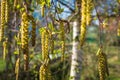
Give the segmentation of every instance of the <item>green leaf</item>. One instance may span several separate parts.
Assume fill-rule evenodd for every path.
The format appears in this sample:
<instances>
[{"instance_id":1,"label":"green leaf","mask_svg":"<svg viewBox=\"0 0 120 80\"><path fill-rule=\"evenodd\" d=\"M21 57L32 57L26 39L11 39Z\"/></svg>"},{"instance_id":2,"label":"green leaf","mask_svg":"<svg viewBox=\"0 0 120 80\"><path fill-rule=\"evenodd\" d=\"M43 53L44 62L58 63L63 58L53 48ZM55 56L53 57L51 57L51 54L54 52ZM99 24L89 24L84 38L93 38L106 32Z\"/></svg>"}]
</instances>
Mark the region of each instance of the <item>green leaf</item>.
<instances>
[{"instance_id":1,"label":"green leaf","mask_svg":"<svg viewBox=\"0 0 120 80\"><path fill-rule=\"evenodd\" d=\"M52 31L54 31L55 30L53 26L52 22L48 24L49 29Z\"/></svg>"},{"instance_id":2,"label":"green leaf","mask_svg":"<svg viewBox=\"0 0 120 80\"><path fill-rule=\"evenodd\" d=\"M19 4L15 7L18 9L22 8L21 7Z\"/></svg>"},{"instance_id":3,"label":"green leaf","mask_svg":"<svg viewBox=\"0 0 120 80\"><path fill-rule=\"evenodd\" d=\"M20 45L21 45L21 41L18 41L17 44Z\"/></svg>"},{"instance_id":4,"label":"green leaf","mask_svg":"<svg viewBox=\"0 0 120 80\"><path fill-rule=\"evenodd\" d=\"M63 8L57 8L58 14L60 14L65 10Z\"/></svg>"},{"instance_id":5,"label":"green leaf","mask_svg":"<svg viewBox=\"0 0 120 80\"><path fill-rule=\"evenodd\" d=\"M44 26L43 28L40 28L39 30L40 34L45 30Z\"/></svg>"},{"instance_id":6,"label":"green leaf","mask_svg":"<svg viewBox=\"0 0 120 80\"><path fill-rule=\"evenodd\" d=\"M45 1L43 0L41 0L40 3L41 6L44 6L45 5Z\"/></svg>"},{"instance_id":7,"label":"green leaf","mask_svg":"<svg viewBox=\"0 0 120 80\"><path fill-rule=\"evenodd\" d=\"M15 55L19 54L19 50L18 49L14 51L14 54L17 54Z\"/></svg>"}]
</instances>

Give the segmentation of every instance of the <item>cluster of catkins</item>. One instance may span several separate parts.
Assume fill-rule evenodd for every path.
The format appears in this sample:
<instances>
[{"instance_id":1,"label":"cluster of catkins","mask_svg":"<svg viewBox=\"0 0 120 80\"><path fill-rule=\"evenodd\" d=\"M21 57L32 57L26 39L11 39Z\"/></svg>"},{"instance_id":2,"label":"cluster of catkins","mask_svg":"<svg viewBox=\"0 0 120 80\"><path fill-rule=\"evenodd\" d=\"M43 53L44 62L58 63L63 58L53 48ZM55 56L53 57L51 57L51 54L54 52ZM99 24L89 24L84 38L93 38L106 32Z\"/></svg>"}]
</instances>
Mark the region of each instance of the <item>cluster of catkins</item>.
<instances>
[{"instance_id":1,"label":"cluster of catkins","mask_svg":"<svg viewBox=\"0 0 120 80\"><path fill-rule=\"evenodd\" d=\"M80 46L83 46L85 40L86 30L86 25L87 27L90 23L92 18L91 19L92 15L91 17L92 12L91 14L93 6L93 1L91 0L82 0L81 5L81 23L80 30L81 28L80 41Z\"/></svg>"}]
</instances>

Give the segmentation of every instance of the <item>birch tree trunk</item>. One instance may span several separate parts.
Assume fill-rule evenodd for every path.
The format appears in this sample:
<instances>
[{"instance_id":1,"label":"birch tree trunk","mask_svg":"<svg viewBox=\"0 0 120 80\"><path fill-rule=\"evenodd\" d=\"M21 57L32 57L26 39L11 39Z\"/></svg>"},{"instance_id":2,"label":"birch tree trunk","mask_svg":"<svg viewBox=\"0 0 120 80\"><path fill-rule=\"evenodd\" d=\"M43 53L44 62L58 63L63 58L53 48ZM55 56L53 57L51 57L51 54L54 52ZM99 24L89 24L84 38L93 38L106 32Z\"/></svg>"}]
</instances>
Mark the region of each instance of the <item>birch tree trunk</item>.
<instances>
[{"instance_id":1,"label":"birch tree trunk","mask_svg":"<svg viewBox=\"0 0 120 80\"><path fill-rule=\"evenodd\" d=\"M76 0L76 5L75 3L76 7L76 11L78 14L76 19L73 23L73 41L72 54L71 65L70 76L70 80L80 80L80 79L81 73L80 75L82 68L82 50L80 48L80 43L79 39L80 33L80 22L81 18L80 20L81 16L81 11L80 13L81 9L80 11L81 7L81 0Z\"/></svg>"},{"instance_id":2,"label":"birch tree trunk","mask_svg":"<svg viewBox=\"0 0 120 80\"><path fill-rule=\"evenodd\" d=\"M78 23L79 20L75 21L73 23L73 45L72 52L73 54L72 55L71 68L70 76L70 80L80 80L80 74L82 67L81 63L82 65L82 56L81 58L82 54L82 51L80 51L79 47L80 49L79 45L80 43L79 42L80 28L79 21Z\"/></svg>"}]
</instances>

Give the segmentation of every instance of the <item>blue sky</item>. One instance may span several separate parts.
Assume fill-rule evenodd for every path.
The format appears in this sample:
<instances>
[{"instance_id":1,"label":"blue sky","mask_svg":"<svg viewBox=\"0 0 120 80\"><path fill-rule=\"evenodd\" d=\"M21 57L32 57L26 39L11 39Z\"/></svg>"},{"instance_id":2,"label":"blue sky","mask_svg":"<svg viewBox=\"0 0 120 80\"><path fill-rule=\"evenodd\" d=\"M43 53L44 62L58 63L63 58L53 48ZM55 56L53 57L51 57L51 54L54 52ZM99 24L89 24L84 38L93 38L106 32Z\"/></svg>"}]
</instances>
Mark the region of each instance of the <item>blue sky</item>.
<instances>
[{"instance_id":1,"label":"blue sky","mask_svg":"<svg viewBox=\"0 0 120 80\"><path fill-rule=\"evenodd\" d=\"M62 12L61 14L59 14L60 18L62 18L62 19L67 19L67 17L71 15L71 11L66 6L62 5L59 6L64 9L64 12ZM42 19L41 14L40 14L40 6L37 6L37 8L33 14L34 17L38 19ZM67 5L69 5L71 8L74 9L74 2L75 2L75 0L60 0L63 1L64 3L67 3ZM58 0L53 0L57 4L57 2ZM68 2L68 3L67 2Z\"/></svg>"}]
</instances>

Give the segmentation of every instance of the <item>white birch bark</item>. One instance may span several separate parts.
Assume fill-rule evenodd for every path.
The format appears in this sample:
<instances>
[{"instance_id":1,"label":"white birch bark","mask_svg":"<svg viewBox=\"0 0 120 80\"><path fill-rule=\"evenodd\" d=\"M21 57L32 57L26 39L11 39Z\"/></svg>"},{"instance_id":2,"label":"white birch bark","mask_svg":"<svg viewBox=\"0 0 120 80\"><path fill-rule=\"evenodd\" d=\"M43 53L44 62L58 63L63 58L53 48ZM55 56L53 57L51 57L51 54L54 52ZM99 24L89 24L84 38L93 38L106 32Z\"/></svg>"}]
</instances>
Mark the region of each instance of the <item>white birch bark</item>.
<instances>
[{"instance_id":1,"label":"white birch bark","mask_svg":"<svg viewBox=\"0 0 120 80\"><path fill-rule=\"evenodd\" d=\"M82 56L81 58L82 54L82 51L80 49L79 44L80 46L79 41L80 29L80 25L78 21L80 20L76 21L74 21L73 24L73 41L72 54L71 66L70 75L70 80L80 80L80 74L82 67Z\"/></svg>"}]
</instances>

